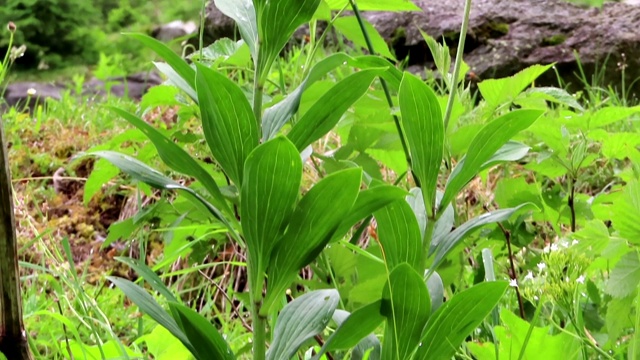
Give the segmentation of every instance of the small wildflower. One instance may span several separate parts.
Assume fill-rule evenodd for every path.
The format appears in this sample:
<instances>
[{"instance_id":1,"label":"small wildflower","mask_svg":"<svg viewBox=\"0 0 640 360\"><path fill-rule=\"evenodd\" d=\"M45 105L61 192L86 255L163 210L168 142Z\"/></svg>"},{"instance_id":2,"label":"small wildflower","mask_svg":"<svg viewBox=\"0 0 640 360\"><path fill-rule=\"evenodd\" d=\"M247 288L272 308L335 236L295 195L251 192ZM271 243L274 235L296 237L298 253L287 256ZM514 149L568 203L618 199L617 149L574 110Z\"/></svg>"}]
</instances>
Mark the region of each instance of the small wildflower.
<instances>
[{"instance_id":1,"label":"small wildflower","mask_svg":"<svg viewBox=\"0 0 640 360\"><path fill-rule=\"evenodd\" d=\"M550 247L550 251L557 251L559 249L558 245L554 243L554 245L553 243Z\"/></svg>"},{"instance_id":2,"label":"small wildflower","mask_svg":"<svg viewBox=\"0 0 640 360\"><path fill-rule=\"evenodd\" d=\"M510 279L509 282L509 286L514 287L518 287L518 284L516 279Z\"/></svg>"},{"instance_id":3,"label":"small wildflower","mask_svg":"<svg viewBox=\"0 0 640 360\"><path fill-rule=\"evenodd\" d=\"M27 91L27 95L32 96L34 96L36 93L37 92L36 89L32 88L29 88Z\"/></svg>"},{"instance_id":4,"label":"small wildflower","mask_svg":"<svg viewBox=\"0 0 640 360\"><path fill-rule=\"evenodd\" d=\"M17 27L15 23L10 21L7 25L7 29L12 33L14 33L16 31Z\"/></svg>"},{"instance_id":5,"label":"small wildflower","mask_svg":"<svg viewBox=\"0 0 640 360\"><path fill-rule=\"evenodd\" d=\"M546 267L546 264L543 262L541 262L537 264L537 266L539 270L539 271L543 271Z\"/></svg>"},{"instance_id":6,"label":"small wildflower","mask_svg":"<svg viewBox=\"0 0 640 360\"><path fill-rule=\"evenodd\" d=\"M584 284L585 280L585 276L584 275L580 275L576 280L576 282L580 284Z\"/></svg>"},{"instance_id":7,"label":"small wildflower","mask_svg":"<svg viewBox=\"0 0 640 360\"><path fill-rule=\"evenodd\" d=\"M574 246L580 243L579 242L577 239L573 239L572 243L570 244L573 246Z\"/></svg>"},{"instance_id":8,"label":"small wildflower","mask_svg":"<svg viewBox=\"0 0 640 360\"><path fill-rule=\"evenodd\" d=\"M533 273L533 272L529 270L527 274L524 279L524 281L531 280L532 282L534 278Z\"/></svg>"}]
</instances>

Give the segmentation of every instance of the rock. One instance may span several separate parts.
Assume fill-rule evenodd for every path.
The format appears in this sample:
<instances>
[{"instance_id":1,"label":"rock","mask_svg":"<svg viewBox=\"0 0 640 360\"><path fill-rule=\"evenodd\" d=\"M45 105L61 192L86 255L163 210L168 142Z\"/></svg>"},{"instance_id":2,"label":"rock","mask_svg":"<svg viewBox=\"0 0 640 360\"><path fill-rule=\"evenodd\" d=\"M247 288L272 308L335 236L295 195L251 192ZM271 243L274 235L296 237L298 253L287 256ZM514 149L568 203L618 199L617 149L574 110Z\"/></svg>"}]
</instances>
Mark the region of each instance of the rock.
<instances>
[{"instance_id":1,"label":"rock","mask_svg":"<svg viewBox=\"0 0 640 360\"><path fill-rule=\"evenodd\" d=\"M145 72L122 77L117 77L109 78L106 82L95 78L84 83L82 95L87 96L106 96L108 90L111 95L119 97L127 97L131 99L138 100L153 86L160 85L163 81L159 74L155 72ZM60 100L62 92L66 90L66 87L58 84L54 84L33 82L16 82L8 85L4 94L4 102L0 101L0 113L4 112L7 107L15 107L20 110L27 109L31 111L39 104L43 104L46 99Z\"/></svg>"},{"instance_id":2,"label":"rock","mask_svg":"<svg viewBox=\"0 0 640 360\"><path fill-rule=\"evenodd\" d=\"M65 89L64 87L56 84L31 82L17 82L8 84L4 93L4 99L7 107L15 107L21 109L25 108L34 109L39 104L43 104L47 98L59 100L61 98L61 94Z\"/></svg>"},{"instance_id":3,"label":"rock","mask_svg":"<svg viewBox=\"0 0 640 360\"><path fill-rule=\"evenodd\" d=\"M562 0L473 0L469 28L465 43L465 60L480 79L509 76L531 65L556 63L556 68L563 81L572 83L574 91L582 85L577 75L580 71L574 52L579 55L581 64L588 81L601 70L603 85L613 84L619 88L624 69L626 84L630 84L640 76L640 7L624 3L606 3L601 9L580 7ZM464 5L464 0L435 1L427 0L414 1L424 12L394 13L371 12L364 14L365 18L374 25L385 39L392 43L398 57L409 56L409 65L422 64L432 67L432 58L418 28L437 39L445 39L454 53L459 37ZM558 85L556 73L550 70L536 82L545 85ZM640 83L635 82L633 90L640 94Z\"/></svg>"},{"instance_id":4,"label":"rock","mask_svg":"<svg viewBox=\"0 0 640 360\"><path fill-rule=\"evenodd\" d=\"M152 32L152 36L157 39L161 41L167 42L172 40L178 38L195 33L197 29L196 23L192 21L185 22L180 20L177 20L155 28Z\"/></svg>"},{"instance_id":5,"label":"rock","mask_svg":"<svg viewBox=\"0 0 640 360\"><path fill-rule=\"evenodd\" d=\"M105 81L94 78L86 82L83 87L83 95L92 95L105 96L108 92L112 95L119 97L127 97L131 99L140 100L150 87L162 84L162 78L155 72L145 72L122 77L117 77L109 78Z\"/></svg>"},{"instance_id":6,"label":"rock","mask_svg":"<svg viewBox=\"0 0 640 360\"><path fill-rule=\"evenodd\" d=\"M640 75L640 6L636 5L640 0L629 0L605 3L601 9L582 7L563 0L473 0L468 34L465 41L465 60L479 79L509 76L531 65L554 63L561 78L571 85L571 90L578 90L583 84L576 76L580 71L574 52L578 54L587 81L602 70L602 85L613 84L620 87L623 67L626 84L633 84L633 91L640 95L640 82L634 82ZM409 65L433 67L432 58L425 43L420 34L419 28L440 41L443 37L454 54L459 38L465 0L434 1L430 0L417 0L413 2L424 11L411 13L365 12L364 17L375 26L386 40L392 45L399 60L409 57ZM221 13L210 0L206 13L205 45L223 37L239 38L232 20ZM536 82L545 85L558 85L556 73L550 70Z\"/></svg>"}]
</instances>

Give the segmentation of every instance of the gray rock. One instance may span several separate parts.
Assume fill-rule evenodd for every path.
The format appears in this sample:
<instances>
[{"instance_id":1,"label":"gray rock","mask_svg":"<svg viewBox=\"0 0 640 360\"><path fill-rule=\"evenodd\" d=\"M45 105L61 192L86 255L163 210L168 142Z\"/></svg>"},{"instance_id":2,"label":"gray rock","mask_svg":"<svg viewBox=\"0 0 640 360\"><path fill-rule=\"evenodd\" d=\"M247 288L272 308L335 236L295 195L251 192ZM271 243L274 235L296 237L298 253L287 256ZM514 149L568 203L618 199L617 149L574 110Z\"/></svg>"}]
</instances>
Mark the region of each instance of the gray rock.
<instances>
[{"instance_id":1,"label":"gray rock","mask_svg":"<svg viewBox=\"0 0 640 360\"><path fill-rule=\"evenodd\" d=\"M123 77L116 77L110 78L105 81L94 78L86 82L83 87L83 95L87 95L104 96L108 93L118 97L127 97L131 99L140 100L150 87L162 84L162 78L155 72L144 72Z\"/></svg>"},{"instance_id":2,"label":"gray rock","mask_svg":"<svg viewBox=\"0 0 640 360\"><path fill-rule=\"evenodd\" d=\"M561 0L473 0L468 34L465 41L465 60L480 79L509 76L531 65L556 63L556 68L562 79L575 85L574 90L580 87L580 80L576 76L580 71L574 52L579 56L586 77L589 81L598 71L602 71L603 84L620 84L623 66L626 83L630 84L640 76L640 7L623 3L607 3L601 9L580 7ZM431 66L432 58L419 32L420 28L437 39L445 38L454 52L460 36L459 30L462 19L464 0L435 1L419 0L416 3L424 12L398 14L372 12L364 15L384 37L392 42L397 54L410 56L409 64L424 64ZM557 76L552 70L537 80L540 84L557 85ZM634 85L635 92L640 93L640 82Z\"/></svg>"},{"instance_id":3,"label":"gray rock","mask_svg":"<svg viewBox=\"0 0 640 360\"><path fill-rule=\"evenodd\" d=\"M4 94L5 105L9 107L24 108L34 109L38 105L44 103L46 99L53 99L58 100L61 98L61 94L65 89L65 87L55 84L31 82L15 82L7 85Z\"/></svg>"},{"instance_id":4,"label":"gray rock","mask_svg":"<svg viewBox=\"0 0 640 360\"><path fill-rule=\"evenodd\" d=\"M180 20L177 20L155 28L152 32L152 36L157 39L165 42L169 41L188 35L195 33L197 29L196 23L192 21L185 22Z\"/></svg>"},{"instance_id":5,"label":"gray rock","mask_svg":"<svg viewBox=\"0 0 640 360\"><path fill-rule=\"evenodd\" d=\"M640 75L640 6L634 5L636 1L606 3L601 9L581 7L562 0L473 0L469 30L465 42L465 60L480 79L509 76L533 64L557 63L556 68L563 80L573 85L572 91L581 88L581 80L574 75L581 73L574 52L578 54L586 77L590 81L600 70L602 77L602 85L614 84L620 86L623 66L626 84L633 84L633 90L640 95L640 81L634 82ZM410 13L368 12L364 15L393 47L399 60L409 57L409 65L433 67L432 58L420 33L419 28L439 40L444 38L454 53L459 37L465 0L434 1L430 0L413 1L424 11ZM239 38L232 20L224 15L210 2L206 14L205 45L223 37ZM550 70L539 79L538 83L548 85L558 85L556 73Z\"/></svg>"}]
</instances>

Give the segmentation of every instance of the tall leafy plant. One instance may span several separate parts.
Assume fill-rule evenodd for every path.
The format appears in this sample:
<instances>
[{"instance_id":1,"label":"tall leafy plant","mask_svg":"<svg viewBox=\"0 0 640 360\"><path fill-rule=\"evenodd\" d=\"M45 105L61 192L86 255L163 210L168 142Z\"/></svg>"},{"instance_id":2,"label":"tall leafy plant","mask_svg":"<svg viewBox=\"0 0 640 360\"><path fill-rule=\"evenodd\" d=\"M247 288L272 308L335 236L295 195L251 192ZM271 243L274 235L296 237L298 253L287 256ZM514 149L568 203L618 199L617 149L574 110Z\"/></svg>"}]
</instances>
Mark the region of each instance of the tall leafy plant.
<instances>
[{"instance_id":1,"label":"tall leafy plant","mask_svg":"<svg viewBox=\"0 0 640 360\"><path fill-rule=\"evenodd\" d=\"M472 141L468 151L449 175L443 192L437 189L444 155L446 122L435 94L420 78L400 72L385 59L371 55L354 57L338 52L314 64L300 85L282 101L263 110L263 89L273 63L297 27L313 18L320 0L247 1L216 0L219 9L235 20L254 61L252 103L240 87L220 72L202 64L190 65L162 44L144 35L130 35L158 53L166 62L157 67L198 106L207 147L229 183L223 190L209 169L166 136L135 115L118 109L112 110L143 132L151 140L164 163L175 171L198 180L196 185L185 186L130 156L106 150L90 153L109 161L129 175L156 188L183 192L197 207L203 209L224 226L230 238L246 249L254 359L290 359L306 342L324 330L332 316L340 325L318 353L355 348L354 352L378 347L381 358L447 359L453 355L466 336L478 326L498 302L508 287L505 282L486 282L458 294L443 305L444 287L434 271L467 235L485 224L505 220L522 207L503 209L468 221L453 231L453 201L466 184L482 170L514 157L504 145L518 132L528 127L541 115L541 111L521 110L508 113L487 123ZM302 152L333 129L350 106L365 94L376 77L382 77L391 89L398 91L402 123L398 123L400 136L405 139L415 182L421 185L407 193L403 188L363 180L363 170L355 166L325 176L301 196ZM310 291L282 307L284 295L302 268L313 262L331 240L345 235L351 227L372 214L377 218L388 280L378 300L346 316L344 312L335 312L340 300L337 290ZM231 359L236 356L211 323L175 298L158 277L142 263L125 259L170 305L167 312L144 289L122 278L110 278L146 313L177 337L198 359ZM334 84L292 124L284 137L281 129L297 114L303 92L336 67L346 64L361 69ZM384 321L386 325L383 347L369 334ZM229 202L229 191L239 198L239 205ZM268 321L280 312L275 323Z\"/></svg>"}]
</instances>

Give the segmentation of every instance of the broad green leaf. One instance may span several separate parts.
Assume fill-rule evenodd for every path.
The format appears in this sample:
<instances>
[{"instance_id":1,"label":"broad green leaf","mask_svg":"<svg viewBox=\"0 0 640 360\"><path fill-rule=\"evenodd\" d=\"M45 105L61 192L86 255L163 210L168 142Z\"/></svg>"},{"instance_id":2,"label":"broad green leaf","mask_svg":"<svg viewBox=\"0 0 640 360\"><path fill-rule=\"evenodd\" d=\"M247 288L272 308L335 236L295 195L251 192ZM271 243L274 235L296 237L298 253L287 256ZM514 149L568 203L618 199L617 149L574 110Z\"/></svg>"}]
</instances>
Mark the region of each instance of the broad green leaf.
<instances>
[{"instance_id":1,"label":"broad green leaf","mask_svg":"<svg viewBox=\"0 0 640 360\"><path fill-rule=\"evenodd\" d=\"M640 182L635 180L628 183L627 184L624 189L624 196L615 201L611 211L611 219L614 229L620 233L618 235L626 239L630 242L637 245L640 244Z\"/></svg>"},{"instance_id":2,"label":"broad green leaf","mask_svg":"<svg viewBox=\"0 0 640 360\"><path fill-rule=\"evenodd\" d=\"M435 256L433 262L430 267L429 273L432 273L441 263L448 254L452 250L469 235L475 230L485 225L508 220L512 215L527 206L532 206L529 202L513 208L496 210L496 211L485 213L462 224L453 231L442 237L440 241L436 243L432 243L429 252L430 256L435 251Z\"/></svg>"},{"instance_id":3,"label":"broad green leaf","mask_svg":"<svg viewBox=\"0 0 640 360\"><path fill-rule=\"evenodd\" d=\"M298 110L303 92L321 78L334 69L345 64L362 69L375 68L388 68L385 78L394 89L398 87L403 74L388 61L380 57L368 55L356 57L352 57L343 53L335 53L320 61L312 67L307 76L297 88L288 95L285 99L265 110L263 118L263 139L268 139L273 138L284 125Z\"/></svg>"},{"instance_id":4,"label":"broad green leaf","mask_svg":"<svg viewBox=\"0 0 640 360\"><path fill-rule=\"evenodd\" d=\"M455 295L441 306L430 318L421 339L421 344L416 353L415 360L447 360L452 358L464 340L486 317L499 302L508 287L508 283L503 281L487 282L476 285Z\"/></svg>"},{"instance_id":5,"label":"broad green leaf","mask_svg":"<svg viewBox=\"0 0 640 360\"><path fill-rule=\"evenodd\" d=\"M435 196L444 150L444 142L445 130L440 105L434 91L419 78L409 73L405 73L399 90L399 103L402 116L402 121L411 155L413 171L420 180L422 192L428 217L433 217L435 205Z\"/></svg>"},{"instance_id":6,"label":"broad green leaf","mask_svg":"<svg viewBox=\"0 0 640 360\"><path fill-rule=\"evenodd\" d=\"M443 303L443 300L445 296L444 291L444 285L441 277L437 272L433 272L427 279L426 283L430 295L432 308L431 307L431 312L434 313L438 310Z\"/></svg>"},{"instance_id":7,"label":"broad green leaf","mask_svg":"<svg viewBox=\"0 0 640 360\"><path fill-rule=\"evenodd\" d=\"M115 257L115 259L127 265L133 269L140 276L156 291L162 295L168 301L175 302L179 302L156 273L140 260L126 257Z\"/></svg>"},{"instance_id":8,"label":"broad green leaf","mask_svg":"<svg viewBox=\"0 0 640 360\"><path fill-rule=\"evenodd\" d=\"M130 347L125 347L120 341L110 340L100 344L91 346L74 340L70 340L65 342L63 349L63 353L66 358L77 360L91 360L114 359L128 358L133 359L138 358L142 358L142 354L134 352ZM0 359L4 358L0 352ZM68 353L70 349L71 354Z\"/></svg>"},{"instance_id":9,"label":"broad green leaf","mask_svg":"<svg viewBox=\"0 0 640 360\"><path fill-rule=\"evenodd\" d=\"M344 236L352 226L361 220L382 208L395 201L400 200L406 195L406 191L396 186L386 185L381 185L361 191L360 192L356 201L348 215L343 219L335 233L334 239Z\"/></svg>"},{"instance_id":10,"label":"broad green leaf","mask_svg":"<svg viewBox=\"0 0 640 360\"><path fill-rule=\"evenodd\" d=\"M235 230L226 218L215 206L210 203L202 196L192 189L178 183L138 160L127 155L111 151L94 151L86 154L96 156L107 160L117 167L123 172L137 180L159 189L170 190L181 190L189 194L205 207L208 211L224 224L230 231L232 235L235 234Z\"/></svg>"},{"instance_id":11,"label":"broad green leaf","mask_svg":"<svg viewBox=\"0 0 640 360\"><path fill-rule=\"evenodd\" d=\"M568 333L561 332L553 336L551 326L540 327L534 326L523 320L511 311L505 309L501 311L501 316L503 326L494 327L494 331L499 343L499 359L518 359L524 345L526 346L522 360L549 359L580 359L580 355L581 345L580 340L572 336ZM490 360L496 359L495 348L495 344L491 343L475 343L467 342L467 346L473 355L482 360L481 354L486 353L490 354Z\"/></svg>"},{"instance_id":12,"label":"broad green leaf","mask_svg":"<svg viewBox=\"0 0 640 360\"><path fill-rule=\"evenodd\" d=\"M422 244L419 226L414 213L406 200L402 199L393 202L385 207L375 212L374 215L376 219L378 229L377 229L379 240L383 250L383 254L388 268L393 269L397 266L403 263L407 263L416 270L422 269Z\"/></svg>"},{"instance_id":13,"label":"broad green leaf","mask_svg":"<svg viewBox=\"0 0 640 360\"><path fill-rule=\"evenodd\" d=\"M410 194L406 198L406 200L409 205L414 213L419 227L420 233L420 238L424 240L425 233L428 220L424 200L422 196L422 190L418 187L410 189Z\"/></svg>"},{"instance_id":14,"label":"broad green leaf","mask_svg":"<svg viewBox=\"0 0 640 360\"><path fill-rule=\"evenodd\" d=\"M151 140L157 150L159 155L163 162L176 171L193 177L200 181L211 195L216 202L215 205L222 210L230 213L225 200L217 184L210 174L192 157L181 147L163 135L151 125L134 115L116 107L110 107L110 109L139 129Z\"/></svg>"},{"instance_id":15,"label":"broad green leaf","mask_svg":"<svg viewBox=\"0 0 640 360\"><path fill-rule=\"evenodd\" d=\"M259 78L260 83L264 82L271 66L298 27L311 20L320 3L320 0L280 0L276 1L254 0L255 10L258 28L258 57L256 63L256 74Z\"/></svg>"},{"instance_id":16,"label":"broad green leaf","mask_svg":"<svg viewBox=\"0 0 640 360\"><path fill-rule=\"evenodd\" d=\"M151 332L139 337L135 341L135 343L139 343L144 342L149 353L157 360L171 360L178 359L193 360L194 358L187 348L176 338L163 327L161 326L156 326Z\"/></svg>"},{"instance_id":17,"label":"broad green leaf","mask_svg":"<svg viewBox=\"0 0 640 360\"><path fill-rule=\"evenodd\" d=\"M249 156L245 165L245 175L241 190L241 222L247 246L247 253L250 278L249 282L256 297L261 294L264 275L273 248L277 240L281 237L285 227L294 209L302 178L302 164L300 156L296 149L290 141L284 137L277 137L257 147Z\"/></svg>"},{"instance_id":18,"label":"broad green leaf","mask_svg":"<svg viewBox=\"0 0 640 360\"><path fill-rule=\"evenodd\" d=\"M165 44L145 34L130 33L125 35L127 35L137 40L160 56L186 84L188 86L186 90L191 90L186 92L192 97L194 101L197 101L194 90L195 90L195 70L183 59Z\"/></svg>"},{"instance_id":19,"label":"broad green leaf","mask_svg":"<svg viewBox=\"0 0 640 360\"><path fill-rule=\"evenodd\" d=\"M300 151L332 130L347 110L360 98L365 94L375 77L381 74L384 70L376 69L367 69L355 73L348 76L336 84L315 103L295 124L287 135Z\"/></svg>"},{"instance_id":20,"label":"broad green leaf","mask_svg":"<svg viewBox=\"0 0 640 360\"><path fill-rule=\"evenodd\" d=\"M196 89L199 101L204 135L214 157L231 180L237 185L242 184L242 176L244 163L250 152L258 145L260 137L257 123L250 105L241 89L224 75L201 65L197 64Z\"/></svg>"},{"instance_id":21,"label":"broad green leaf","mask_svg":"<svg viewBox=\"0 0 640 360\"><path fill-rule=\"evenodd\" d=\"M194 354L198 360L207 360L212 359L229 360L236 359L229 346L211 322L195 311L181 304L173 302L169 302L169 306L178 324L182 329L189 340L191 344L196 344L194 347L196 351Z\"/></svg>"},{"instance_id":22,"label":"broad green leaf","mask_svg":"<svg viewBox=\"0 0 640 360\"><path fill-rule=\"evenodd\" d=\"M315 259L332 237L341 222L349 213L358 196L362 173L360 168L354 168L340 171L327 176L310 189L305 196L301 199L292 215L286 232L273 250L268 270L268 283L267 294L263 308L266 314L275 301L279 299L297 275L300 269Z\"/></svg>"},{"instance_id":23,"label":"broad green leaf","mask_svg":"<svg viewBox=\"0 0 640 360\"><path fill-rule=\"evenodd\" d=\"M637 251L633 250L623 256L616 264L611 271L610 276L605 287L605 292L610 295L616 298L623 298L628 296L638 289L640 282L640 257Z\"/></svg>"},{"instance_id":24,"label":"broad green leaf","mask_svg":"<svg viewBox=\"0 0 640 360\"><path fill-rule=\"evenodd\" d=\"M573 95L569 94L566 90L560 88L552 87L535 87L526 91L525 95L529 97L538 96L543 98L546 100L565 105L573 108L580 111L584 111L584 109Z\"/></svg>"},{"instance_id":25,"label":"broad green leaf","mask_svg":"<svg viewBox=\"0 0 640 360\"><path fill-rule=\"evenodd\" d=\"M390 273L388 281L384 289L382 299L382 312L387 318L382 355L382 359L410 359L415 349L419 346L423 329L428 320L431 313L431 299L422 276L417 273L409 264L404 263L399 265Z\"/></svg>"},{"instance_id":26,"label":"broad green leaf","mask_svg":"<svg viewBox=\"0 0 640 360\"><path fill-rule=\"evenodd\" d=\"M404 11L423 11L410 0L359 0L357 3L359 10L368 11L393 11L397 12ZM348 0L324 0L332 10L341 10L348 5Z\"/></svg>"},{"instance_id":27,"label":"broad green leaf","mask_svg":"<svg viewBox=\"0 0 640 360\"><path fill-rule=\"evenodd\" d=\"M479 90L486 102L492 107L496 107L503 103L512 101L537 78L553 66L553 64L547 65L534 65L517 73L510 77L499 79L489 79L481 81L478 85Z\"/></svg>"},{"instance_id":28,"label":"broad green leaf","mask_svg":"<svg viewBox=\"0 0 640 360\"><path fill-rule=\"evenodd\" d=\"M256 14L252 0L214 0L215 5L221 12L234 20L243 39L248 46L254 59L256 58L256 47L258 43L258 32Z\"/></svg>"},{"instance_id":29,"label":"broad green leaf","mask_svg":"<svg viewBox=\"0 0 640 360\"><path fill-rule=\"evenodd\" d=\"M359 23L355 16L341 16L334 21L333 24L334 28L340 32L345 38L354 44L364 49L368 49L368 45L366 41ZM387 43L373 26L363 18L363 23L370 41L374 49L374 53L390 59L395 59L395 57L390 51Z\"/></svg>"},{"instance_id":30,"label":"broad green leaf","mask_svg":"<svg viewBox=\"0 0 640 360\"><path fill-rule=\"evenodd\" d=\"M383 321L384 317L381 313L381 300L360 308L349 315L347 312L348 317L339 323L339 326L333 334L327 340L319 352L317 356L323 354L328 351L343 350L347 350L354 347L366 337L370 335Z\"/></svg>"},{"instance_id":31,"label":"broad green leaf","mask_svg":"<svg viewBox=\"0 0 640 360\"><path fill-rule=\"evenodd\" d=\"M326 290L318 290L309 292L297 298L285 306L278 317L273 334L273 341L267 355L267 360L272 360L289 359L293 357L302 344L324 330L331 318L340 300L340 296L337 290L331 289Z\"/></svg>"},{"instance_id":32,"label":"broad green leaf","mask_svg":"<svg viewBox=\"0 0 640 360\"><path fill-rule=\"evenodd\" d=\"M141 311L149 316L160 325L167 329L170 333L180 340L194 355L196 353L194 346L175 320L171 316L171 315L158 304L153 297L142 288L128 280L116 277L108 276L107 279L117 286L131 301L139 307Z\"/></svg>"},{"instance_id":33,"label":"broad green leaf","mask_svg":"<svg viewBox=\"0 0 640 360\"><path fill-rule=\"evenodd\" d=\"M520 160L526 156L531 148L528 146L519 142L514 141L510 140L505 144L488 160L481 166L480 171L487 169L499 163L512 161L516 161ZM461 162L465 161L463 159Z\"/></svg>"},{"instance_id":34,"label":"broad green leaf","mask_svg":"<svg viewBox=\"0 0 640 360\"><path fill-rule=\"evenodd\" d=\"M451 174L447 182L444 195L440 205L440 211L452 201L460 190L482 169L482 166L490 160L498 150L514 136L521 131L527 128L532 124L542 115L543 111L531 110L517 110L511 112L492 121L483 127L473 140L464 159L464 162L456 167Z\"/></svg>"},{"instance_id":35,"label":"broad green leaf","mask_svg":"<svg viewBox=\"0 0 640 360\"><path fill-rule=\"evenodd\" d=\"M609 338L609 343L614 344L617 342L621 335L625 334L627 329L632 329L634 325L633 320L629 315L629 311L633 306L634 296L632 295L622 298L612 298L607 307L605 318L606 327Z\"/></svg>"}]
</instances>

